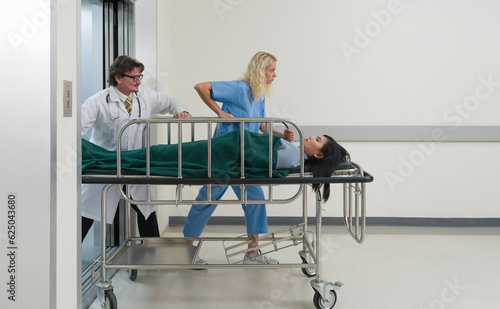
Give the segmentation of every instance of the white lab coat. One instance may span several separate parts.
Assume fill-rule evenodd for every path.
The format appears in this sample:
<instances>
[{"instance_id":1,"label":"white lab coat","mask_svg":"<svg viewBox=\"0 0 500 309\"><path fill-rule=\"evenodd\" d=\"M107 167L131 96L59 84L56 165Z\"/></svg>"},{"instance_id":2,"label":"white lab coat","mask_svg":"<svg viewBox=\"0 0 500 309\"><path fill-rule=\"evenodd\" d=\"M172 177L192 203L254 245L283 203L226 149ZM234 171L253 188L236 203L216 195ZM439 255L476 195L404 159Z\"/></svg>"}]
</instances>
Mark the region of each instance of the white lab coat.
<instances>
[{"instance_id":1,"label":"white lab coat","mask_svg":"<svg viewBox=\"0 0 500 309\"><path fill-rule=\"evenodd\" d=\"M140 87L138 92L130 94L133 101L131 115L126 111L124 104L120 100L114 87L110 87L101 91L87 99L82 106L81 131L82 136L90 134L89 141L108 150L115 151L117 147L117 136L124 124L133 119L149 119L152 115L168 113L174 114L189 110L178 99L150 89ZM82 216L101 222L101 206L102 190L105 185L95 184L82 184ZM143 144L143 132L144 124L136 124L127 128L122 136L121 150L132 150L142 148ZM117 185L109 189L107 196L107 223L111 223L114 217L120 197ZM147 195L147 186L134 185L131 189L131 198L146 199ZM150 214L156 210L156 205L137 205L146 219Z\"/></svg>"}]
</instances>

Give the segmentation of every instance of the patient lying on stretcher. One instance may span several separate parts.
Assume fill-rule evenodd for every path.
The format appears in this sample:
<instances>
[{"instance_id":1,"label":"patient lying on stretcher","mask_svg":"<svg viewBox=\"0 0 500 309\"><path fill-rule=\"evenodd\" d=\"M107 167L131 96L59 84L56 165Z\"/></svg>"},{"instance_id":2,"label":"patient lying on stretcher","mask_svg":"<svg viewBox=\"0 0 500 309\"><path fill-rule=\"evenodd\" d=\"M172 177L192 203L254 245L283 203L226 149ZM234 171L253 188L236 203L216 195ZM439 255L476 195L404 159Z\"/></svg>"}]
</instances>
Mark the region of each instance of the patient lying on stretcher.
<instances>
[{"instance_id":1,"label":"patient lying on stretcher","mask_svg":"<svg viewBox=\"0 0 500 309\"><path fill-rule=\"evenodd\" d=\"M312 136L304 140L305 165L314 177L330 177L339 163L348 155L347 151L328 135ZM240 144L241 132L237 130L211 140L211 178L239 178L241 174L241 153ZM245 178L269 178L269 135L244 131L244 154ZM199 141L182 143L182 178L208 178L208 140ZM106 150L87 141L82 138L82 174L103 174L116 173L116 152ZM272 163L273 169L273 177L286 177L289 173L288 169L300 166L300 148L282 139L278 135L273 135ZM178 177L178 144L162 145L150 146L150 175ZM123 174L146 175L146 149L133 150L121 152L121 168ZM323 185L322 200L327 201L330 193L329 184L313 184L313 190L319 193Z\"/></svg>"}]
</instances>

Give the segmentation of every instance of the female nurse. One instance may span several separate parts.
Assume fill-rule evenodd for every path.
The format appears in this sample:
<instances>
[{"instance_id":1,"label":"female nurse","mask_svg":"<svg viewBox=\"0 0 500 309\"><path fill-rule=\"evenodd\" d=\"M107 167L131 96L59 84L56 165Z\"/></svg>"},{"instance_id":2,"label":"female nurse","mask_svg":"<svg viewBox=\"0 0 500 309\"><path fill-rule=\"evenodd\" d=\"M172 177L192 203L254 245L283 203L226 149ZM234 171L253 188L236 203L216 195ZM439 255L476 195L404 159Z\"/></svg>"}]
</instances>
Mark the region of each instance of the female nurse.
<instances>
[{"instance_id":1,"label":"female nurse","mask_svg":"<svg viewBox=\"0 0 500 309\"><path fill-rule=\"evenodd\" d=\"M277 58L271 54L262 51L256 53L249 62L248 67L241 80L217 82L204 82L196 85L195 89L206 105L216 113L219 118L265 118L265 97L270 94L273 80L277 77L276 70ZM187 218L183 232L185 237L199 237L218 204L209 204L207 205L192 205ZM266 208L265 204L242 205L244 214L247 233L250 238L254 238L259 234L268 233ZM265 256L256 250L252 250L245 254L243 264L278 264L278 260ZM247 186L247 200L264 200L264 192L260 186ZM216 134L223 135L229 132L240 128L240 123L221 123L219 130ZM229 186L212 186L211 193L212 200L220 200ZM254 132L266 132L266 126L261 123L245 123L245 129ZM296 134L293 130L286 129L283 133L273 130L273 133L280 135L284 140L293 140ZM196 200L207 200L207 186L203 186L200 190ZM239 186L231 186L239 199L241 192ZM200 257L196 264L207 264ZM249 249L253 248L253 244L258 245L256 241L249 244ZM217 102L223 103L221 108ZM192 240L187 242L192 244Z\"/></svg>"}]
</instances>

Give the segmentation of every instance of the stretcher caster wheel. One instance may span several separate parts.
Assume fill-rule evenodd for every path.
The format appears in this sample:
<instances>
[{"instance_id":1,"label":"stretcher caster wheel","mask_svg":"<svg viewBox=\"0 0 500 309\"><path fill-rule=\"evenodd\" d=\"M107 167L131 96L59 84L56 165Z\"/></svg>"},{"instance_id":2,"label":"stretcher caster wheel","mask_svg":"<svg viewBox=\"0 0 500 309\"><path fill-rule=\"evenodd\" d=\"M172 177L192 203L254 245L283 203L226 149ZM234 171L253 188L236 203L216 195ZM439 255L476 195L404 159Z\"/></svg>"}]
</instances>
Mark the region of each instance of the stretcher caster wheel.
<instances>
[{"instance_id":1,"label":"stretcher caster wheel","mask_svg":"<svg viewBox=\"0 0 500 309\"><path fill-rule=\"evenodd\" d=\"M128 269L127 272L128 272L128 276L131 281L135 281L136 280L138 271L135 269Z\"/></svg>"},{"instance_id":2,"label":"stretcher caster wheel","mask_svg":"<svg viewBox=\"0 0 500 309\"><path fill-rule=\"evenodd\" d=\"M313 302L314 304L317 309L328 309L333 308L336 303L337 297L336 293L333 289L329 291L328 299L324 299L317 290L316 292L315 290L315 296L314 294Z\"/></svg>"},{"instance_id":3,"label":"stretcher caster wheel","mask_svg":"<svg viewBox=\"0 0 500 309\"><path fill-rule=\"evenodd\" d=\"M104 292L105 300L104 307L101 308L110 309L116 309L118 308L117 301L116 297L113 291L114 290L105 290Z\"/></svg>"},{"instance_id":4,"label":"stretcher caster wheel","mask_svg":"<svg viewBox=\"0 0 500 309\"><path fill-rule=\"evenodd\" d=\"M302 272L308 277L314 277L316 274L316 268L314 267L311 267L307 268L301 268ZM304 259L302 257L302 264L308 264L308 262Z\"/></svg>"}]
</instances>

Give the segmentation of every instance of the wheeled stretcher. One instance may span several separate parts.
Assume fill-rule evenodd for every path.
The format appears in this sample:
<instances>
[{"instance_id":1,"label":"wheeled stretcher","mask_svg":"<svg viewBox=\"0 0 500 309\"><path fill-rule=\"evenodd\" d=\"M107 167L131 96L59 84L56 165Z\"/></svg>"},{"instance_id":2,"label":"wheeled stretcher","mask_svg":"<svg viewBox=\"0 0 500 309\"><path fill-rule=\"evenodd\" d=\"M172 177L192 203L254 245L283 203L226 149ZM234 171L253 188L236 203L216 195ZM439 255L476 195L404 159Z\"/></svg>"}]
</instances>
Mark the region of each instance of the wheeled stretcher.
<instances>
[{"instance_id":1,"label":"wheeled stretcher","mask_svg":"<svg viewBox=\"0 0 500 309\"><path fill-rule=\"evenodd\" d=\"M130 280L135 280L138 269L176 269L245 268L300 268L305 275L314 278L311 282L314 293L313 302L316 308L333 308L337 299L336 291L343 285L339 281L332 283L321 279L322 263L321 259L322 215L323 203L318 194L316 198L316 221L315 230L310 231L307 221L307 185L318 183L343 184L343 200L344 224L348 232L358 243L362 243L365 237L366 215L365 184L373 181L373 177L357 164L348 160L340 165L331 177L312 177L304 168L304 151L300 152L302 163L300 167L288 172L286 177L277 177L272 165L273 149L273 134L268 134L268 149L269 163L267 175L249 176L245 166L245 131L241 130L240 144L233 147L240 147L239 165L239 177L222 177L211 167L211 138L219 123L228 122L239 124L242 129L247 122L265 123L268 132L272 132L273 126L283 124L295 130L302 151L304 144L304 137L301 128L290 120L275 118L241 118L231 119L209 118L194 118L181 120L170 118L155 118L146 120L133 120L123 127L119 133L117 149L120 149L121 136L128 126L145 124L145 157L144 168L129 170L122 168L124 159L121 151L116 152L116 169L106 170L91 169L84 172L82 178L83 184L106 184L102 193L101 232L101 256L96 261L92 277L99 280L98 298L102 307L114 309L118 307L112 284L107 275L107 269L128 269ZM259 244L256 248L266 253L300 245L301 249L298 253L301 262L275 265L244 265L237 257L248 251L247 245L256 239L250 239L245 236L231 237L202 237L190 239L198 242L196 246L188 245L184 237L163 237L155 238L131 237L131 228L129 222L125 241L109 256L106 246L106 228L107 214L106 195L112 185L118 185L123 198L129 203L138 205L247 204L287 204L300 198L302 202L302 222L298 224L270 233L258 237ZM156 125L167 125L167 143L171 143L172 137L176 138L179 146L188 139L186 132L191 133L191 141L195 141L195 131L200 130L206 132L208 164L204 177L183 177L183 147L177 146L176 175L163 174L154 168L158 165L151 157L151 128ZM184 188L192 185L208 185L208 193L213 185L238 185L241 189L240 199L226 199L213 202L209 193L206 201L198 201L185 197ZM169 199L153 199L150 193L145 200L132 199L123 188L129 185L166 186L175 186L175 194ZM207 241L223 242L228 264L193 265L203 245ZM247 200L245 187L249 185L261 185L267 193L265 200ZM285 198L275 196L274 188L280 185L294 185L294 190Z\"/></svg>"}]
</instances>

